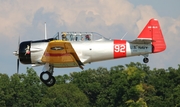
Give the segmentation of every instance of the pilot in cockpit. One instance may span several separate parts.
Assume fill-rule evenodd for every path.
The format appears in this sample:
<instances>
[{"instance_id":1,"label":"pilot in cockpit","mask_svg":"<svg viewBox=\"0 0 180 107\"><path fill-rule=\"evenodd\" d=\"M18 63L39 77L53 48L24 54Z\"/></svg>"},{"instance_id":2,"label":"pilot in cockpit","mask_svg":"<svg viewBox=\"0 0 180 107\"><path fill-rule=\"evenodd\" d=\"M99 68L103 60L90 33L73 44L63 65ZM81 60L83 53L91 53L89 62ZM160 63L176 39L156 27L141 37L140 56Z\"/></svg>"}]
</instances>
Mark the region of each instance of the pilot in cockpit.
<instances>
[{"instance_id":1,"label":"pilot in cockpit","mask_svg":"<svg viewBox=\"0 0 180 107\"><path fill-rule=\"evenodd\" d=\"M67 41L66 34L64 32L62 35L62 39L63 41Z\"/></svg>"},{"instance_id":2,"label":"pilot in cockpit","mask_svg":"<svg viewBox=\"0 0 180 107\"><path fill-rule=\"evenodd\" d=\"M86 40L90 41L90 37L91 36L87 35L85 36Z\"/></svg>"}]
</instances>

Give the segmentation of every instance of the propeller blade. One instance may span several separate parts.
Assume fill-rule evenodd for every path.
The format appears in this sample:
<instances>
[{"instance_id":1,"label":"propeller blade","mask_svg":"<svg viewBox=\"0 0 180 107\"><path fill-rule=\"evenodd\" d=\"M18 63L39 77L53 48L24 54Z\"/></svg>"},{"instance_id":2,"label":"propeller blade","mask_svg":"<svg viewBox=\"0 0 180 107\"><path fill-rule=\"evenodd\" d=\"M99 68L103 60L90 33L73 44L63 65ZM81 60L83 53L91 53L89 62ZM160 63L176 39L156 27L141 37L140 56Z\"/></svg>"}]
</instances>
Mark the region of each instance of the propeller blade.
<instances>
[{"instance_id":1,"label":"propeller blade","mask_svg":"<svg viewBox=\"0 0 180 107\"><path fill-rule=\"evenodd\" d=\"M19 35L18 42L18 46L19 48L20 41L20 37Z\"/></svg>"},{"instance_id":2,"label":"propeller blade","mask_svg":"<svg viewBox=\"0 0 180 107\"><path fill-rule=\"evenodd\" d=\"M20 37L19 35L18 42L18 48L16 52L17 57L18 55L17 62L17 74L19 74L19 49L20 41Z\"/></svg>"},{"instance_id":3,"label":"propeller blade","mask_svg":"<svg viewBox=\"0 0 180 107\"><path fill-rule=\"evenodd\" d=\"M19 49L20 41L20 37L19 35L18 44L18 48L17 53L19 56Z\"/></svg>"},{"instance_id":4,"label":"propeller blade","mask_svg":"<svg viewBox=\"0 0 180 107\"><path fill-rule=\"evenodd\" d=\"M19 74L19 59L17 59L17 74Z\"/></svg>"}]
</instances>

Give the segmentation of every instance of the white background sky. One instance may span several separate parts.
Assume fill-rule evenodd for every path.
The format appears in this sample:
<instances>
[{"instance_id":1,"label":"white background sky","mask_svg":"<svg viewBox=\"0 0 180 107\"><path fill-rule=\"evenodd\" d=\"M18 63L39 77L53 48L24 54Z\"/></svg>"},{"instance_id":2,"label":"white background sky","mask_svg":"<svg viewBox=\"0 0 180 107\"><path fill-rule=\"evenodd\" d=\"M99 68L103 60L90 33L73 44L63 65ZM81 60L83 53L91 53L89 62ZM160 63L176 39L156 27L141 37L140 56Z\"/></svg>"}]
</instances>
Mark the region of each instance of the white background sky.
<instances>
[{"instance_id":1,"label":"white background sky","mask_svg":"<svg viewBox=\"0 0 180 107\"><path fill-rule=\"evenodd\" d=\"M179 52L180 54L180 46L179 48L180 40L180 0L174 0L173 1L167 0L153 0L149 1L141 0L42 0L31 0L27 1L23 0L0 0L0 48L1 52L0 57L0 73L6 73L10 75L14 74L16 71L16 62L17 58L11 53L18 49L18 38L20 35L21 41L28 40L35 40L44 38L44 22L47 22L48 37L52 37L55 33L65 31L86 31L97 32L101 34L106 37L111 38L120 39L127 31L128 33L124 39L132 40L136 38L143 28L151 18L155 18L159 20L164 36L167 45L167 49L164 52L156 54L151 54L149 57L150 61L147 65L151 67L151 69L156 68L165 68L172 67L177 68L180 63ZM132 57L107 61L99 62L86 65L85 69L91 68L104 67L109 68L113 66L120 65L128 64L131 62L142 62L143 56L138 56L136 57ZM55 75L68 74L74 71L81 71L81 68L69 68L67 69L55 69ZM20 64L20 73L26 73L26 67L32 67L29 65L24 65ZM43 66L34 68L37 72L39 75Z\"/></svg>"}]
</instances>

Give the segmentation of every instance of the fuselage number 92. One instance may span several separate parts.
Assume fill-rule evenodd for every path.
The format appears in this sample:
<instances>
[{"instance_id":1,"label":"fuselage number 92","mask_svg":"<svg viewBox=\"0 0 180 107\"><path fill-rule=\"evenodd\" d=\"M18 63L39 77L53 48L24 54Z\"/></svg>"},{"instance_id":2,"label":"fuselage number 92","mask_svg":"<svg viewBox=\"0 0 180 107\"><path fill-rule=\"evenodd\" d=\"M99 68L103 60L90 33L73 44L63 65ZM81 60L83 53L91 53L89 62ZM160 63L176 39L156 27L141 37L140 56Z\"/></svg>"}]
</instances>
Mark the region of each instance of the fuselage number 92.
<instances>
[{"instance_id":1,"label":"fuselage number 92","mask_svg":"<svg viewBox=\"0 0 180 107\"><path fill-rule=\"evenodd\" d=\"M117 52L125 52L125 48L126 49L124 44L118 44L114 45L114 51Z\"/></svg>"}]
</instances>

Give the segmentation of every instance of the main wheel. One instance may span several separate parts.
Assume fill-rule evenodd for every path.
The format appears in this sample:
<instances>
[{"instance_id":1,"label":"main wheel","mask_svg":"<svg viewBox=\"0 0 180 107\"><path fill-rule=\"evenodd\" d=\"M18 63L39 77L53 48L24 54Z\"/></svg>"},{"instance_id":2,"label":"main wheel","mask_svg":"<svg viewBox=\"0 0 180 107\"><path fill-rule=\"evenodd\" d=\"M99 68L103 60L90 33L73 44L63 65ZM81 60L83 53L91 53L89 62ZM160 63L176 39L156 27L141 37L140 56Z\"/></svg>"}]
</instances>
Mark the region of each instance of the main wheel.
<instances>
[{"instance_id":1,"label":"main wheel","mask_svg":"<svg viewBox=\"0 0 180 107\"><path fill-rule=\"evenodd\" d=\"M143 61L144 63L148 63L149 61L149 59L148 58L144 58Z\"/></svg>"},{"instance_id":2,"label":"main wheel","mask_svg":"<svg viewBox=\"0 0 180 107\"><path fill-rule=\"evenodd\" d=\"M51 77L50 81L44 82L48 87L53 86L55 84L56 80L53 75L52 77L51 75Z\"/></svg>"},{"instance_id":3,"label":"main wheel","mask_svg":"<svg viewBox=\"0 0 180 107\"><path fill-rule=\"evenodd\" d=\"M52 76L50 72L46 71L47 72L42 72L40 75L40 77L41 81L45 83L49 81L50 81Z\"/></svg>"}]
</instances>

